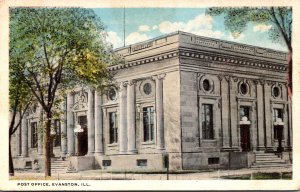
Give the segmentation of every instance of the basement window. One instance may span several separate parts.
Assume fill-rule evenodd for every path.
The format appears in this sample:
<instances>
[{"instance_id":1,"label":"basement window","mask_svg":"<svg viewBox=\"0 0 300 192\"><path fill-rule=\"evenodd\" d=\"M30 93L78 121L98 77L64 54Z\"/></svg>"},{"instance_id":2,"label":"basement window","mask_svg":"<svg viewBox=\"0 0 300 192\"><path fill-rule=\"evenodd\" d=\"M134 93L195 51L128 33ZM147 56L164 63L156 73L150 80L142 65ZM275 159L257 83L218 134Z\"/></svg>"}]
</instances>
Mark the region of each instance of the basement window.
<instances>
[{"instance_id":1,"label":"basement window","mask_svg":"<svg viewBox=\"0 0 300 192\"><path fill-rule=\"evenodd\" d=\"M26 161L25 164L25 168L27 169L31 169L32 167L32 162L30 161Z\"/></svg>"},{"instance_id":2,"label":"basement window","mask_svg":"<svg viewBox=\"0 0 300 192\"><path fill-rule=\"evenodd\" d=\"M111 160L103 160L102 163L103 168L104 167L111 166Z\"/></svg>"},{"instance_id":3,"label":"basement window","mask_svg":"<svg viewBox=\"0 0 300 192\"><path fill-rule=\"evenodd\" d=\"M137 162L137 166L142 167L146 167L147 165L147 159L138 159Z\"/></svg>"},{"instance_id":4,"label":"basement window","mask_svg":"<svg viewBox=\"0 0 300 192\"><path fill-rule=\"evenodd\" d=\"M208 158L208 164L210 165L215 164L219 164L219 158L217 157L210 157L212 158Z\"/></svg>"}]
</instances>

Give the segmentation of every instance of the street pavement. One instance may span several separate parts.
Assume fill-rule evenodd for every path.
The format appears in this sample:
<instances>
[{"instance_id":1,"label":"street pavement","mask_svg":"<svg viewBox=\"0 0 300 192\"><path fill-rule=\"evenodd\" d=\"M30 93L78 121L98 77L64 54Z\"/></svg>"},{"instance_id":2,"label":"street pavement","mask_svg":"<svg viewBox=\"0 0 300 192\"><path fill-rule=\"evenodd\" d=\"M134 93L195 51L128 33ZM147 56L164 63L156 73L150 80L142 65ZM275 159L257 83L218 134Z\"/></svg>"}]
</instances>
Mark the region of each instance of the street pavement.
<instances>
[{"instance_id":1,"label":"street pavement","mask_svg":"<svg viewBox=\"0 0 300 192\"><path fill-rule=\"evenodd\" d=\"M276 172L292 172L292 168L261 168L259 169L249 169L227 170L219 170L207 172L191 173L180 173L172 174L166 175L168 174L158 174L154 173L150 174L142 173L115 173L105 172L101 170L90 170L82 171L74 173L56 173L52 174L51 178L45 178L43 172L15 172L15 176L10 179L17 179L24 180L28 179L33 180L41 180L45 179L50 180L167 180L167 176L170 180L213 180L224 179L221 177L232 176L236 176L256 173L259 172L269 173Z\"/></svg>"}]
</instances>

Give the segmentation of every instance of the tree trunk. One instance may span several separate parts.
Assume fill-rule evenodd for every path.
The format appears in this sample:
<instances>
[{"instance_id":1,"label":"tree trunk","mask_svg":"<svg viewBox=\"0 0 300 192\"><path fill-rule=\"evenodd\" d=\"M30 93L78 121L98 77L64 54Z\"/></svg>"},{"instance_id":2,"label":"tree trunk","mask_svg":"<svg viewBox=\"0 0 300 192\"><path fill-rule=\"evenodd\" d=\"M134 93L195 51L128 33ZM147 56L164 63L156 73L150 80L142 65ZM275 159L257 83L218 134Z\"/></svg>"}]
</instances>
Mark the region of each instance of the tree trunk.
<instances>
[{"instance_id":1,"label":"tree trunk","mask_svg":"<svg viewBox=\"0 0 300 192\"><path fill-rule=\"evenodd\" d=\"M9 135L9 174L10 176L14 176L14 169L12 156L11 147L11 135Z\"/></svg>"},{"instance_id":2,"label":"tree trunk","mask_svg":"<svg viewBox=\"0 0 300 192\"><path fill-rule=\"evenodd\" d=\"M51 112L47 112L46 128L45 132L44 143L44 154L45 160L44 158L45 164L45 176L51 176L51 139L50 135L51 123L52 114Z\"/></svg>"}]
</instances>

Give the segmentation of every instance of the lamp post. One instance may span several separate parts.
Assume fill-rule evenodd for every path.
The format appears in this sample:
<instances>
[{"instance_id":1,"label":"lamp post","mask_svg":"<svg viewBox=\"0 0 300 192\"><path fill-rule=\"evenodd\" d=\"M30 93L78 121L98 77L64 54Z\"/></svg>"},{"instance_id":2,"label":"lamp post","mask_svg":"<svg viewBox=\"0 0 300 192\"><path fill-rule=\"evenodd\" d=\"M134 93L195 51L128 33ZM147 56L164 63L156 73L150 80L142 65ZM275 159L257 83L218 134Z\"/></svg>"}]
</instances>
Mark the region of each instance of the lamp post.
<instances>
[{"instance_id":1,"label":"lamp post","mask_svg":"<svg viewBox=\"0 0 300 192\"><path fill-rule=\"evenodd\" d=\"M81 125L77 124L76 125L74 131L74 133L77 139L77 156L79 156L79 133L82 133L84 131L81 127Z\"/></svg>"}]
</instances>

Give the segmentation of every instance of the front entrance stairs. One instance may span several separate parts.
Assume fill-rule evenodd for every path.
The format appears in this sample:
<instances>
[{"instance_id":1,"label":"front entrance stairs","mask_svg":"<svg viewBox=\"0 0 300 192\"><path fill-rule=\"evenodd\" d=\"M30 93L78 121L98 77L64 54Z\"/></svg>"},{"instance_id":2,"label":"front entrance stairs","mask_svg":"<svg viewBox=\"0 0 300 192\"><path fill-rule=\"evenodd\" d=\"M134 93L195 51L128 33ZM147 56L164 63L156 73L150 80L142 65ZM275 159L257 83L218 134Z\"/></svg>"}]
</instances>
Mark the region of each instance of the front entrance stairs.
<instances>
[{"instance_id":1,"label":"front entrance stairs","mask_svg":"<svg viewBox=\"0 0 300 192\"><path fill-rule=\"evenodd\" d=\"M255 161L251 166L251 168L287 168L292 167L292 164L288 163L283 159L281 157L274 153L268 153L260 152L256 152L255 155Z\"/></svg>"},{"instance_id":2,"label":"front entrance stairs","mask_svg":"<svg viewBox=\"0 0 300 192\"><path fill-rule=\"evenodd\" d=\"M69 164L69 160L61 159L62 158L57 158L52 162L51 167L51 173L66 173L68 170Z\"/></svg>"}]
</instances>

